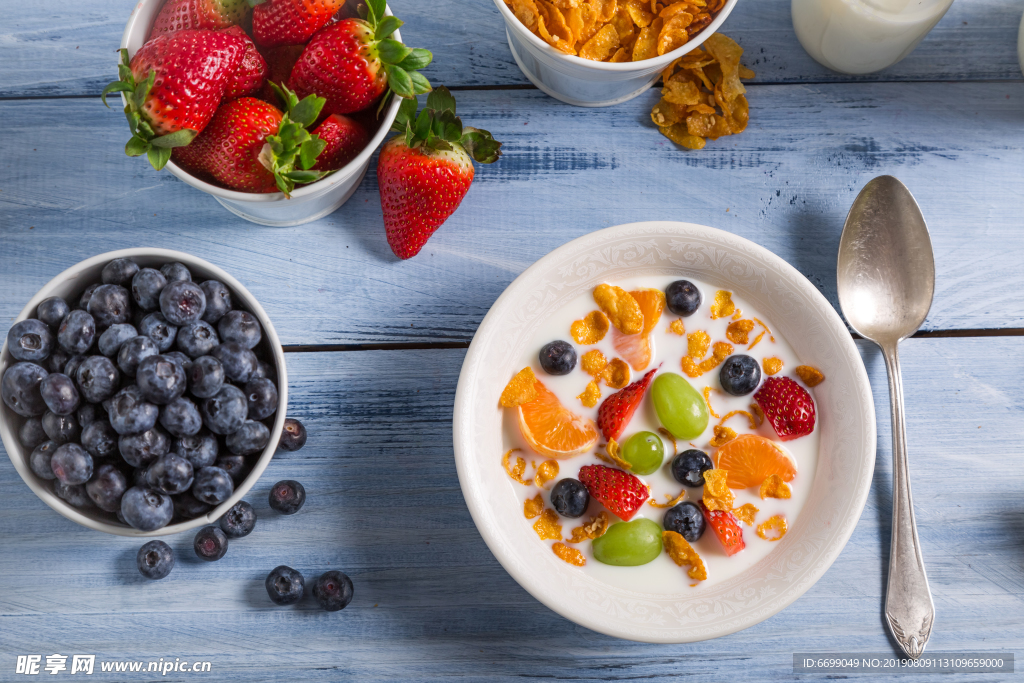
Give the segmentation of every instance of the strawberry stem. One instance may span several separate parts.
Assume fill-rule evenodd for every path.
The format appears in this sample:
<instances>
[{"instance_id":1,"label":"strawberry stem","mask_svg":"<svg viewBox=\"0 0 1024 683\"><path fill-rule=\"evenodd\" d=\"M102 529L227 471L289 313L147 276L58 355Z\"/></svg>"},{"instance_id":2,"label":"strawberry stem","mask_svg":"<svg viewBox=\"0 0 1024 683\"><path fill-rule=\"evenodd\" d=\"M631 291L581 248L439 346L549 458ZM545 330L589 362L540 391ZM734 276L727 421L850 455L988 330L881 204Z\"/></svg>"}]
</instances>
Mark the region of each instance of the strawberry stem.
<instances>
[{"instance_id":1,"label":"strawberry stem","mask_svg":"<svg viewBox=\"0 0 1024 683\"><path fill-rule=\"evenodd\" d=\"M494 139L488 131L469 127L464 128L461 120L456 114L456 100L445 86L440 86L428 95L425 109L417 115L417 99L403 100L391 129L405 135L405 143L409 148L424 147L434 150L451 150L455 144L462 145L476 162L488 164L497 161L501 154L501 143Z\"/></svg>"},{"instance_id":2,"label":"strawberry stem","mask_svg":"<svg viewBox=\"0 0 1024 683\"><path fill-rule=\"evenodd\" d=\"M360 6L360 14L374 32L373 40L369 47L375 49L387 76L389 90L402 98L409 99L431 91L432 87L428 79L418 72L431 63L433 56L429 50L418 48L409 48L399 41L389 37L405 23L394 16L386 16L386 0L366 0L366 4Z\"/></svg>"},{"instance_id":3,"label":"strawberry stem","mask_svg":"<svg viewBox=\"0 0 1024 683\"><path fill-rule=\"evenodd\" d=\"M279 125L278 134L266 136L266 144L259 157L260 162L273 173L277 187L289 198L296 185L310 183L322 178L330 173L310 170L319 155L326 146L326 142L317 136L309 134L307 127L315 122L326 102L325 98L310 95L300 100L295 93L285 86L271 82L271 86L285 105L285 113Z\"/></svg>"}]
</instances>

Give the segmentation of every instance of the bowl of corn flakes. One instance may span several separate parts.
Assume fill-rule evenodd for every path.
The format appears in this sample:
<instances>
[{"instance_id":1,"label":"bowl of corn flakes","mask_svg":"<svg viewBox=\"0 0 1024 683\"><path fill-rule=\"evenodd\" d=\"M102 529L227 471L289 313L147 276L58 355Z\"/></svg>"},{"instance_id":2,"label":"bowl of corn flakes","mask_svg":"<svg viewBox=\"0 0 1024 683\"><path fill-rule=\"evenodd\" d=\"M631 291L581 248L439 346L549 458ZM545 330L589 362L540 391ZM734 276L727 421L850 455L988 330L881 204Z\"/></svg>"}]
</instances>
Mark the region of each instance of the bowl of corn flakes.
<instances>
[{"instance_id":1,"label":"bowl of corn flakes","mask_svg":"<svg viewBox=\"0 0 1024 683\"><path fill-rule=\"evenodd\" d=\"M506 24L506 33L510 49L517 64L530 81L546 94L571 105L593 107L616 105L636 97L655 84L663 70L698 46L717 31L734 8L738 0L516 0L494 0Z\"/></svg>"}]
</instances>

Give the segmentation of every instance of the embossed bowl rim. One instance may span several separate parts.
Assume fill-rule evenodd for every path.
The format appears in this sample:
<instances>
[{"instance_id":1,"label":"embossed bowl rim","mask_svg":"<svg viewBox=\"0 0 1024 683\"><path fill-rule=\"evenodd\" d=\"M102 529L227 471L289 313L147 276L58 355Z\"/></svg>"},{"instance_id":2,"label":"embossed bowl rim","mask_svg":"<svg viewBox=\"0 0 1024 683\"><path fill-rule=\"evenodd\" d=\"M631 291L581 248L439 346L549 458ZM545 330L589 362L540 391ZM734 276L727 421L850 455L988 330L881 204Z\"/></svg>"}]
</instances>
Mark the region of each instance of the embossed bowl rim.
<instances>
[{"instance_id":1,"label":"embossed bowl rim","mask_svg":"<svg viewBox=\"0 0 1024 683\"><path fill-rule=\"evenodd\" d=\"M876 443L874 406L865 367L844 322L820 292L793 267L763 247L721 230L689 223L659 221L627 224L596 231L559 247L524 271L497 300L480 325L464 361L455 398L453 429L455 458L462 491L477 528L495 557L521 586L554 611L583 626L608 635L651 643L682 643L715 638L752 626L790 605L824 574L845 546L863 510L872 478ZM799 356L821 368L828 379L815 389L821 435L818 464L810 498L788 533L766 557L737 576L710 587L689 588L683 575L680 594L663 595L610 586L559 560L523 520L521 504L507 489L511 485L499 464L502 448L502 415L496 397L515 371L524 347L548 313L602 281L646 274L690 276L717 287L730 289L768 315Z\"/></svg>"}]
</instances>

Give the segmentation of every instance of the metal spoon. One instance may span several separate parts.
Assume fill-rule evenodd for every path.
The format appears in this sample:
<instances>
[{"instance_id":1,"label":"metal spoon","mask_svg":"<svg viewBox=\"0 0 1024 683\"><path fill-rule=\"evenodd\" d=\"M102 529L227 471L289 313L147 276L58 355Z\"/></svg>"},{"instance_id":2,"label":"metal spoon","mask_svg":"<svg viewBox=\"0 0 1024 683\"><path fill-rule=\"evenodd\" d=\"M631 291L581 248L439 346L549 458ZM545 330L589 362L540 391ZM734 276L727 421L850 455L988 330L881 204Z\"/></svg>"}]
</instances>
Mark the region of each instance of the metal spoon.
<instances>
[{"instance_id":1,"label":"metal spoon","mask_svg":"<svg viewBox=\"0 0 1024 683\"><path fill-rule=\"evenodd\" d=\"M915 523L908 467L902 381L897 348L899 342L913 334L925 320L933 298L935 274L932 248L925 220L912 194L899 180L891 176L879 176L868 182L856 199L846 219L839 249L837 274L839 300L844 316L855 331L881 348L888 372L893 434L893 516L890 560L885 607L885 616L894 637L909 657L916 660L925 649L934 621L934 607L926 575Z\"/></svg>"}]
</instances>

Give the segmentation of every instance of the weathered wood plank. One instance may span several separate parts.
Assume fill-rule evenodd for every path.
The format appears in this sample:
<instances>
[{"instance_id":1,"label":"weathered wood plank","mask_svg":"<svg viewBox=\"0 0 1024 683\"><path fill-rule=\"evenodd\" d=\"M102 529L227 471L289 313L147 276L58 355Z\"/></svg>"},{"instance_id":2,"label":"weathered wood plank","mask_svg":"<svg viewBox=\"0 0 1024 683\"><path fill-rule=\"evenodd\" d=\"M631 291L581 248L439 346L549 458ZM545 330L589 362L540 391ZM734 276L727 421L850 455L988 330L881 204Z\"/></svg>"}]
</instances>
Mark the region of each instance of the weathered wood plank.
<instances>
[{"instance_id":1,"label":"weathered wood plank","mask_svg":"<svg viewBox=\"0 0 1024 683\"><path fill-rule=\"evenodd\" d=\"M95 653L102 658L211 660L217 681L312 680L508 680L526 678L678 680L681 675L740 681L790 680L793 651L890 651L881 618L889 539L891 465L886 387L882 360L870 345L860 344L876 395L880 439L875 481L863 515L846 549L825 576L790 608L752 628L719 640L680 646L652 646L616 640L581 628L547 610L517 585L494 560L476 532L459 491L451 449L451 407L463 350L288 354L293 414L306 421L311 438L305 450L275 460L249 497L261 518L252 536L233 543L225 559L210 565L191 558L191 537L171 538L180 564L166 581L147 583L139 578L133 565L137 542L88 532L50 511L23 485L6 458L0 459L0 535L6 542L0 557L0 648L7 668L16 653ZM1024 628L1013 607L1024 599L1020 492L1024 479L1016 460L1024 433L1024 406L1016 397L1024 360L1024 338L909 340L903 348L911 465L918 523L938 616L929 650L1012 650L1020 646ZM355 580L356 600L341 614L321 614L308 599L295 608L273 608L261 585L269 569L284 562L311 575L328 568L342 568ZM270 484L285 477L303 481L310 496L304 509L293 517L278 517L265 504ZM826 680L821 676L801 675L799 680ZM908 682L929 679L907 674Z\"/></svg>"},{"instance_id":2,"label":"weathered wood plank","mask_svg":"<svg viewBox=\"0 0 1024 683\"><path fill-rule=\"evenodd\" d=\"M0 231L4 257L0 262L0 329L3 333L26 301L56 273L86 257L116 248L148 245L180 249L210 259L242 280L264 304L286 344L325 344L466 342L503 288L533 261L574 237L615 224L654 219L684 220L727 229L773 250L798 268L835 304L835 257L846 209L868 178L888 172L901 178L917 196L931 229L938 271L936 297L925 329L1024 328L1024 300L1020 296L1024 179L1020 166L1024 132L1019 123L1024 84L914 84L762 86L752 89L752 125L741 135L712 142L702 152L683 152L659 134L646 117L656 93L614 109L572 109L534 91L464 92L458 96L464 121L490 130L505 143L506 155L495 165L481 168L463 205L416 258L399 263L385 242L374 170L346 206L324 220L291 229L262 228L232 216L207 196L121 152L127 131L121 114L89 99L1 102ZM950 102L970 103L972 108L950 107Z\"/></svg>"},{"instance_id":3,"label":"weathered wood plank","mask_svg":"<svg viewBox=\"0 0 1024 683\"><path fill-rule=\"evenodd\" d=\"M745 49L759 82L813 82L1021 79L1015 47L1021 11L1018 3L1007 0L974 0L954 3L950 11L915 51L901 63L878 74L854 77L832 72L814 62L801 48L792 29L789 0L761 0L740 3L725 25L724 32L736 39ZM96 95L114 75L115 51L134 0L83 0L71 6L52 0L30 3L7 3L0 35L0 97L63 96ZM408 43L433 50L437 62L425 72L432 80L454 86L528 84L511 57L506 41L503 23L491 0L441 0L434 2L395 0L390 4L407 23L402 32Z\"/></svg>"}]
</instances>

